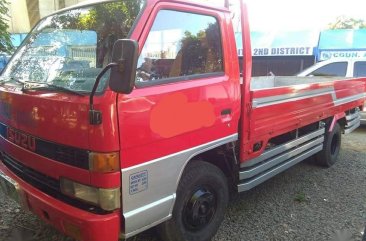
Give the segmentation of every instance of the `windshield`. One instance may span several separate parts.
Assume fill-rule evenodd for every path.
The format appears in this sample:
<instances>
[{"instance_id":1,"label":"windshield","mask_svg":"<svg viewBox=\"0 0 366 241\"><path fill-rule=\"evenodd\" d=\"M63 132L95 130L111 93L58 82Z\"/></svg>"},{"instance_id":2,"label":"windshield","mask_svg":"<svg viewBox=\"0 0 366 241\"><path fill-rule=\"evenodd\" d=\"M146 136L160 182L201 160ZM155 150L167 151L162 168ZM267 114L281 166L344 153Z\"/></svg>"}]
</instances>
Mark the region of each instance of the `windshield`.
<instances>
[{"instance_id":1,"label":"windshield","mask_svg":"<svg viewBox=\"0 0 366 241\"><path fill-rule=\"evenodd\" d=\"M8 64L1 77L5 81L52 84L80 92L91 92L94 83L97 76L106 65L110 63L113 44L118 39L127 38L136 18L144 5L144 0L124 0L124 1L101 3L94 5L70 10L50 16L41 20L27 38ZM104 90L110 73L108 73L103 78L97 90L99 92Z\"/></svg>"}]
</instances>

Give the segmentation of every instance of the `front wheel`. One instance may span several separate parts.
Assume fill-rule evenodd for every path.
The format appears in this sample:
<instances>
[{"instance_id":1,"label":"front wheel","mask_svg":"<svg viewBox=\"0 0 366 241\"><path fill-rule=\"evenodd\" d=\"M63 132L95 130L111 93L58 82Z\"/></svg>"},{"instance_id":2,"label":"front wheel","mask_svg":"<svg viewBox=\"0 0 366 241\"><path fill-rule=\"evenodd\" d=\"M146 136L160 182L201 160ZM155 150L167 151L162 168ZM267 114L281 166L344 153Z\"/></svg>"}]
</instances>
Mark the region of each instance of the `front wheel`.
<instances>
[{"instance_id":1,"label":"front wheel","mask_svg":"<svg viewBox=\"0 0 366 241\"><path fill-rule=\"evenodd\" d=\"M323 148L323 150L317 154L316 154L315 158L317 163L322 166L327 167L329 167L333 165L337 160L341 145L341 131L340 124L336 123L332 131L326 133Z\"/></svg>"},{"instance_id":2,"label":"front wheel","mask_svg":"<svg viewBox=\"0 0 366 241\"><path fill-rule=\"evenodd\" d=\"M159 226L160 235L164 241L208 241L215 235L223 219L225 210L228 203L229 195L227 180L222 171L217 167L209 163L199 161L188 164L178 185L176 201L174 206L172 218Z\"/></svg>"}]
</instances>

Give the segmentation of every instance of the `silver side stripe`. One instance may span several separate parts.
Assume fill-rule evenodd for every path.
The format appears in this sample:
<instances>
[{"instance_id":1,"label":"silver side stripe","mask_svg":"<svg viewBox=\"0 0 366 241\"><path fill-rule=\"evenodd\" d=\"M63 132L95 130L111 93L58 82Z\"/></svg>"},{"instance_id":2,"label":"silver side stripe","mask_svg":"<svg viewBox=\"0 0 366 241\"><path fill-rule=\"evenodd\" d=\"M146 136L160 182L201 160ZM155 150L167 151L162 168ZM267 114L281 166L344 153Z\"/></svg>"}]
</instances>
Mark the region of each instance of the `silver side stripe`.
<instances>
[{"instance_id":1,"label":"silver side stripe","mask_svg":"<svg viewBox=\"0 0 366 241\"><path fill-rule=\"evenodd\" d=\"M347 103L354 101L356 101L362 98L365 98L366 96L365 92L360 94L354 95L339 99L334 99L333 97L333 99L335 106L337 106Z\"/></svg>"},{"instance_id":2,"label":"silver side stripe","mask_svg":"<svg viewBox=\"0 0 366 241\"><path fill-rule=\"evenodd\" d=\"M288 102L293 101L304 100L302 99L313 98L319 96L331 94L333 102L335 106L337 106L354 101L358 100L358 99L366 97L366 93L362 93L342 98L339 99L337 98L333 87L330 88L326 88L298 93L281 95L267 97L259 98L255 98L252 105L253 109L255 108L259 108L274 105Z\"/></svg>"},{"instance_id":3,"label":"silver side stripe","mask_svg":"<svg viewBox=\"0 0 366 241\"><path fill-rule=\"evenodd\" d=\"M122 169L122 181L123 185L122 192L122 213L125 219L125 233L120 236L127 238L156 225L170 218L176 197L176 192L179 181L183 171L188 162L197 155L225 144L231 142L238 140L238 133L207 143L182 151L175 153L128 168Z\"/></svg>"},{"instance_id":4,"label":"silver side stripe","mask_svg":"<svg viewBox=\"0 0 366 241\"><path fill-rule=\"evenodd\" d=\"M151 165L157 162L159 162L165 159L170 159L183 154L193 152L191 151L201 150L200 153L202 153L206 151L214 148L227 143L230 142L239 140L238 139L238 134L233 134L233 135L216 140L212 142L208 143L198 146L179 152L168 155L154 160L137 165L130 167L122 169L120 170L123 172L127 172L133 169L137 169L142 167L145 166Z\"/></svg>"},{"instance_id":5,"label":"silver side stripe","mask_svg":"<svg viewBox=\"0 0 366 241\"><path fill-rule=\"evenodd\" d=\"M334 88L324 88L322 89L314 90L298 93L281 95L266 97L261 98L257 98L253 100L253 108L258 108L273 105L279 104L291 101L295 101L314 97L329 94L334 94Z\"/></svg>"},{"instance_id":6,"label":"silver side stripe","mask_svg":"<svg viewBox=\"0 0 366 241\"><path fill-rule=\"evenodd\" d=\"M127 233L121 234L121 238L125 239L135 235L145 230L155 226L160 223L167 220L171 217L171 214L167 215L166 214L161 218L155 218L161 216L161 212L167 212L164 210L171 210L175 200L176 196L175 194L169 196L156 201L150 204L146 205L142 207L126 213L124 215L126 223L128 219L128 227L141 227ZM144 225L141 225L141 220L143 220Z\"/></svg>"}]
</instances>

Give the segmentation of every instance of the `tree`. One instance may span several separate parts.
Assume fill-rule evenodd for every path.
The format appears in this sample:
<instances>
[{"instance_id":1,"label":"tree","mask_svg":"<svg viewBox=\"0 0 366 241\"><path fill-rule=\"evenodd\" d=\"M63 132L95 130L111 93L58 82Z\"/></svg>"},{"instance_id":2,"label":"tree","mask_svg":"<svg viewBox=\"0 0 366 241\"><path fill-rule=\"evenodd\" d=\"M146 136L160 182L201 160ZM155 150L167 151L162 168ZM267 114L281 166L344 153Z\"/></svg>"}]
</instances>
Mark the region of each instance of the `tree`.
<instances>
[{"instance_id":1,"label":"tree","mask_svg":"<svg viewBox=\"0 0 366 241\"><path fill-rule=\"evenodd\" d=\"M8 16L8 2L5 0L0 0L0 52L4 52L9 53L12 51L13 47L10 34L8 31L9 26L7 21L6 16Z\"/></svg>"},{"instance_id":2,"label":"tree","mask_svg":"<svg viewBox=\"0 0 366 241\"><path fill-rule=\"evenodd\" d=\"M335 22L329 24L328 27L330 29L366 29L366 24L365 20L352 18L351 17L343 16L338 16L335 21Z\"/></svg>"}]
</instances>

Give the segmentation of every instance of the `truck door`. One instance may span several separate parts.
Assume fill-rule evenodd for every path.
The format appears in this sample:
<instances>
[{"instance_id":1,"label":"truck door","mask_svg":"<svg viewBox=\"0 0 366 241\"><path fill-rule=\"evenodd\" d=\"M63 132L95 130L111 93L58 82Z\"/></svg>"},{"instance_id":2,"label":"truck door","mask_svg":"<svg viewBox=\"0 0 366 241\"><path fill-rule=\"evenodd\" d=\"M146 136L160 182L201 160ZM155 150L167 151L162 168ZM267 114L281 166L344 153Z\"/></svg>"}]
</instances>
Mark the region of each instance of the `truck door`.
<instances>
[{"instance_id":1,"label":"truck door","mask_svg":"<svg viewBox=\"0 0 366 241\"><path fill-rule=\"evenodd\" d=\"M169 217L174 201L179 178L188 160L205 149L213 148L237 139L237 129L240 107L239 73L237 60L229 61L232 48L235 44L232 33L230 41L223 37L227 32L226 14L212 9L204 9L183 4L159 3L153 10L139 39L140 51L137 74L134 91L129 95L121 95L118 100L118 110L121 147L123 198L123 214L126 222L125 229L126 234ZM235 64L237 72L231 71Z\"/></svg>"}]
</instances>

